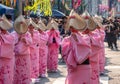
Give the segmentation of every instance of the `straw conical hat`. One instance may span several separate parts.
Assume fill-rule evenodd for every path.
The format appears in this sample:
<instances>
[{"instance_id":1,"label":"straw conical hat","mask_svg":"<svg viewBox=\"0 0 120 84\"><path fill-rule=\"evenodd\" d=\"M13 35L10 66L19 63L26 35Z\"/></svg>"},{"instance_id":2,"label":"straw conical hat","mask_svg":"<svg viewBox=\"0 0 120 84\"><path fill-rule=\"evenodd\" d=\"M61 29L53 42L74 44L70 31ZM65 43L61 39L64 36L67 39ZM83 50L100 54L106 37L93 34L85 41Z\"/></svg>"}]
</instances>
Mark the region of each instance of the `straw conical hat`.
<instances>
[{"instance_id":1,"label":"straw conical hat","mask_svg":"<svg viewBox=\"0 0 120 84\"><path fill-rule=\"evenodd\" d=\"M95 15L94 17L100 22L102 23L103 22L103 18L101 16Z\"/></svg>"},{"instance_id":2,"label":"straw conical hat","mask_svg":"<svg viewBox=\"0 0 120 84\"><path fill-rule=\"evenodd\" d=\"M15 21L14 25L15 31L19 34L23 34L27 32L28 28L28 27L24 18L21 14Z\"/></svg>"},{"instance_id":3,"label":"straw conical hat","mask_svg":"<svg viewBox=\"0 0 120 84\"><path fill-rule=\"evenodd\" d=\"M53 29L51 28L58 29L58 23L56 22L52 19L48 24L47 27L47 29Z\"/></svg>"},{"instance_id":4,"label":"straw conical hat","mask_svg":"<svg viewBox=\"0 0 120 84\"><path fill-rule=\"evenodd\" d=\"M87 11L85 11L82 15L82 17L86 20L87 26L87 28L91 31L95 30L96 26L96 24L93 19Z\"/></svg>"},{"instance_id":5,"label":"straw conical hat","mask_svg":"<svg viewBox=\"0 0 120 84\"><path fill-rule=\"evenodd\" d=\"M32 25L35 29L39 27L38 26L30 17L27 21L28 26Z\"/></svg>"},{"instance_id":6,"label":"straw conical hat","mask_svg":"<svg viewBox=\"0 0 120 84\"><path fill-rule=\"evenodd\" d=\"M116 19L112 16L111 16L107 18L109 19L107 20L111 20L114 21Z\"/></svg>"},{"instance_id":7,"label":"straw conical hat","mask_svg":"<svg viewBox=\"0 0 120 84\"><path fill-rule=\"evenodd\" d=\"M82 17L87 17L85 16L91 17L89 13L87 13L89 12L85 10L82 15Z\"/></svg>"},{"instance_id":8,"label":"straw conical hat","mask_svg":"<svg viewBox=\"0 0 120 84\"><path fill-rule=\"evenodd\" d=\"M103 28L103 27L102 23L97 19L99 18L93 17L94 22L100 27Z\"/></svg>"},{"instance_id":9,"label":"straw conical hat","mask_svg":"<svg viewBox=\"0 0 120 84\"><path fill-rule=\"evenodd\" d=\"M47 28L44 23L40 20L39 19L38 25L38 29L44 30L43 31L47 29Z\"/></svg>"},{"instance_id":10,"label":"straw conical hat","mask_svg":"<svg viewBox=\"0 0 120 84\"><path fill-rule=\"evenodd\" d=\"M1 17L0 26L3 30L8 30L13 27L12 23L10 23L7 19L5 15L4 15Z\"/></svg>"},{"instance_id":11,"label":"straw conical hat","mask_svg":"<svg viewBox=\"0 0 120 84\"><path fill-rule=\"evenodd\" d=\"M75 12L72 10L69 16L69 18L66 25L67 28L65 29L69 29L71 27L75 28L77 30L81 31L85 29L86 25L86 23L84 19Z\"/></svg>"}]
</instances>

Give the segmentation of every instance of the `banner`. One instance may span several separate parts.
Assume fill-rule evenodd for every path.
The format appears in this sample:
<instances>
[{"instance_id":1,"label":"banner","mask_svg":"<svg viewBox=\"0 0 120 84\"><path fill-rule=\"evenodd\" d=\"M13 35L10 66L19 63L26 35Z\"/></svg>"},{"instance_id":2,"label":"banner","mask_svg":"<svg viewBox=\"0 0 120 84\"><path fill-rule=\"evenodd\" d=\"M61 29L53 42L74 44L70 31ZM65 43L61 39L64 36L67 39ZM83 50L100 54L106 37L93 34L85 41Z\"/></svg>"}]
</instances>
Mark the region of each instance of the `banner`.
<instances>
[{"instance_id":1,"label":"banner","mask_svg":"<svg viewBox=\"0 0 120 84\"><path fill-rule=\"evenodd\" d=\"M6 6L11 6L11 1L10 0L6 0Z\"/></svg>"},{"instance_id":2,"label":"banner","mask_svg":"<svg viewBox=\"0 0 120 84\"><path fill-rule=\"evenodd\" d=\"M45 16L51 16L52 14L52 12L50 0L35 0L33 5L31 6L27 6L23 9L26 11L29 11L27 10L37 12L38 9L39 11L44 13Z\"/></svg>"}]
</instances>

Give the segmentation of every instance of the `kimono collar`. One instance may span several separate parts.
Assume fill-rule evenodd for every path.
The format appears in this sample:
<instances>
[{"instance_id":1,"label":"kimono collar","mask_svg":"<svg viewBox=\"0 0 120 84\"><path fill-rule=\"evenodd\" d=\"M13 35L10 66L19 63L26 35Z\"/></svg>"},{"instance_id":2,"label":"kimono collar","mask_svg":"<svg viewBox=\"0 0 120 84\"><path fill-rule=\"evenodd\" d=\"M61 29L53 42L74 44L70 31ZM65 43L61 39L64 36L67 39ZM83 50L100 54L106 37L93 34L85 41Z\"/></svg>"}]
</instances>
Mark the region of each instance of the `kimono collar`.
<instances>
[{"instance_id":1,"label":"kimono collar","mask_svg":"<svg viewBox=\"0 0 120 84\"><path fill-rule=\"evenodd\" d=\"M74 29L75 28L70 28L70 31L73 33L78 33L78 30Z\"/></svg>"},{"instance_id":2,"label":"kimono collar","mask_svg":"<svg viewBox=\"0 0 120 84\"><path fill-rule=\"evenodd\" d=\"M53 28L49 31L54 31L56 29Z\"/></svg>"},{"instance_id":3,"label":"kimono collar","mask_svg":"<svg viewBox=\"0 0 120 84\"><path fill-rule=\"evenodd\" d=\"M0 28L0 33L3 34L8 34L8 31L1 29Z\"/></svg>"},{"instance_id":4,"label":"kimono collar","mask_svg":"<svg viewBox=\"0 0 120 84\"><path fill-rule=\"evenodd\" d=\"M89 34L91 32L89 31L91 30L87 29L81 34Z\"/></svg>"},{"instance_id":5,"label":"kimono collar","mask_svg":"<svg viewBox=\"0 0 120 84\"><path fill-rule=\"evenodd\" d=\"M40 29L38 29L38 30L40 34L43 33L45 32Z\"/></svg>"}]
</instances>

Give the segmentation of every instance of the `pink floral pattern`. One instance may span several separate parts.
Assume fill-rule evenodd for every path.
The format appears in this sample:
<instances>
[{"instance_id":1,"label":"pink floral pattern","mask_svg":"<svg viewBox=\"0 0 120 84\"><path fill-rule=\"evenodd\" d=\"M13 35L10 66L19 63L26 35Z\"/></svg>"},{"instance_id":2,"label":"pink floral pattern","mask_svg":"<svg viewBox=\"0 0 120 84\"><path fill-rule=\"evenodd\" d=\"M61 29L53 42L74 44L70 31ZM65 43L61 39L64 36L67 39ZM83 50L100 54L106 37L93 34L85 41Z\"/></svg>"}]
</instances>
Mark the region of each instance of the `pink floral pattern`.
<instances>
[{"instance_id":1,"label":"pink floral pattern","mask_svg":"<svg viewBox=\"0 0 120 84\"><path fill-rule=\"evenodd\" d=\"M47 67L48 70L57 70L58 60L59 47L61 39L60 40L60 35L58 30L51 30L47 31L49 37L48 38L48 54ZM56 42L57 43L53 43L53 36L55 38Z\"/></svg>"},{"instance_id":2,"label":"pink floral pattern","mask_svg":"<svg viewBox=\"0 0 120 84\"><path fill-rule=\"evenodd\" d=\"M33 30L32 33L33 34L32 37L32 44L30 46L30 51L31 65L31 78L37 78L39 75L39 32L37 30Z\"/></svg>"},{"instance_id":3,"label":"pink floral pattern","mask_svg":"<svg viewBox=\"0 0 120 84\"><path fill-rule=\"evenodd\" d=\"M15 59L14 51L15 39L11 34L7 33L8 34L0 34L0 79L0 84L13 84L14 69L14 65ZM5 49L2 49L3 47L1 47L1 45L3 45L4 44L5 46L6 44ZM4 53L2 53L1 54L1 50L3 50L2 52L6 52ZM9 46L7 46L7 45L11 45ZM11 51L8 50L11 49Z\"/></svg>"},{"instance_id":4,"label":"pink floral pattern","mask_svg":"<svg viewBox=\"0 0 120 84\"><path fill-rule=\"evenodd\" d=\"M31 68L30 64L31 66L30 55L30 50L29 46L32 44L32 40L31 36L29 32L26 33L22 35L16 34L18 33L13 33L16 38L16 43L17 41L15 49L15 69L14 80L14 84L30 84L31 82L31 70L30 66ZM21 55L20 53L18 53L20 54L16 53L20 51L16 49L21 49L17 47L21 47L21 43L25 44L24 45L25 48L26 46L26 51L25 52L29 54L25 54L21 52ZM22 39L19 39L20 38Z\"/></svg>"},{"instance_id":5,"label":"pink floral pattern","mask_svg":"<svg viewBox=\"0 0 120 84\"><path fill-rule=\"evenodd\" d=\"M40 37L39 46L40 44L39 53L39 73L40 75L45 74L46 74L47 64L48 48L47 44L48 40L48 36L46 32L42 31L40 34L39 39Z\"/></svg>"},{"instance_id":6,"label":"pink floral pattern","mask_svg":"<svg viewBox=\"0 0 120 84\"><path fill-rule=\"evenodd\" d=\"M89 58L89 54L91 54L91 50L90 43L89 44L90 40L89 39L85 40L87 38L83 38L82 35L81 35L77 33L73 35L77 36L76 37L76 39L75 41L75 37L72 36L72 35L69 37L64 38L62 42L62 55L67 65L68 71L68 75L67 75L65 84L90 84L91 68L92 67L88 64L89 65L81 65L81 63L85 61L85 60Z\"/></svg>"},{"instance_id":7,"label":"pink floral pattern","mask_svg":"<svg viewBox=\"0 0 120 84\"><path fill-rule=\"evenodd\" d=\"M105 32L102 28L98 30L95 31L98 32L101 37L102 47L101 51L100 49L99 60L99 68L100 72L104 72L105 62L105 54L104 41L105 36Z\"/></svg>"},{"instance_id":8,"label":"pink floral pattern","mask_svg":"<svg viewBox=\"0 0 120 84\"><path fill-rule=\"evenodd\" d=\"M91 46L92 52L90 58L90 62L92 69L91 82L91 84L99 84L99 52L102 47L101 38L99 34L97 32L93 31L94 32L90 32L89 35L91 42Z\"/></svg>"}]
</instances>

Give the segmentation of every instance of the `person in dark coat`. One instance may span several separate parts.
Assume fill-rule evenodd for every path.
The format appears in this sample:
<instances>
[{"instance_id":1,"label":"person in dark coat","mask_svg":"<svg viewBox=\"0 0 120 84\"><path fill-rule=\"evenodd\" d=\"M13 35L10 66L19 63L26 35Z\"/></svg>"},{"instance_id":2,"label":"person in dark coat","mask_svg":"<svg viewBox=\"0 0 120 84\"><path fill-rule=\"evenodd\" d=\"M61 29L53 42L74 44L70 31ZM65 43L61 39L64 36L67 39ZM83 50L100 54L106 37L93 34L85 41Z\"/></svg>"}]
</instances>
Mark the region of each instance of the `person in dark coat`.
<instances>
[{"instance_id":1,"label":"person in dark coat","mask_svg":"<svg viewBox=\"0 0 120 84\"><path fill-rule=\"evenodd\" d=\"M105 37L108 44L109 49L111 47L110 36L110 31L109 26L106 26L105 30L106 36Z\"/></svg>"},{"instance_id":2,"label":"person in dark coat","mask_svg":"<svg viewBox=\"0 0 120 84\"><path fill-rule=\"evenodd\" d=\"M117 29L115 23L114 22L110 23L109 29L110 28L110 47L111 47L111 49L113 50L114 48L115 47L116 50L118 50L118 47L117 47ZM114 46L114 47L113 46Z\"/></svg>"}]
</instances>

